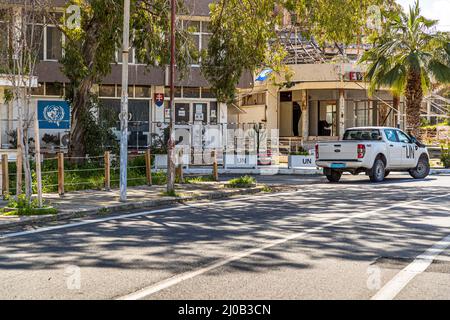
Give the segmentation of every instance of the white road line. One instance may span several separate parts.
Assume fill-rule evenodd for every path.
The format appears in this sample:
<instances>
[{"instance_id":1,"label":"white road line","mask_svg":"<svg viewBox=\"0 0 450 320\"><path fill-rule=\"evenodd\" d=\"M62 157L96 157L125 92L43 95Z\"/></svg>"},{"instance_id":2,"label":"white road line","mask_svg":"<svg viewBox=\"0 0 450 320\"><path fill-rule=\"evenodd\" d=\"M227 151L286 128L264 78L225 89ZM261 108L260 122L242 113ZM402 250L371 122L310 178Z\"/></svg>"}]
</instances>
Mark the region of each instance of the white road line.
<instances>
[{"instance_id":1,"label":"white road line","mask_svg":"<svg viewBox=\"0 0 450 320\"><path fill-rule=\"evenodd\" d=\"M439 255L450 246L450 235L438 242L430 248L420 255L416 257L416 259L397 274L370 299L372 300L392 300L404 289L406 285L418 275L424 272Z\"/></svg>"},{"instance_id":2,"label":"white road line","mask_svg":"<svg viewBox=\"0 0 450 320\"><path fill-rule=\"evenodd\" d=\"M234 202L241 201L258 198L263 198L276 197L288 195L292 195L303 191L297 190L295 191L271 194L240 198L228 199L216 201L212 203L208 202L202 203L198 203L191 205L186 205L175 207L146 211L136 213L120 215L102 218L85 220L80 222L69 223L61 225L46 227L30 230L12 233L0 234L0 239L11 238L57 230L76 227L93 224L110 221L126 219L171 211L177 211L186 209L190 209L198 207L210 206L230 202Z\"/></svg>"},{"instance_id":3,"label":"white road line","mask_svg":"<svg viewBox=\"0 0 450 320\"><path fill-rule=\"evenodd\" d=\"M280 239L271 241L260 247L241 252L199 269L179 274L167 279L127 295L116 298L119 300L137 300L142 299L163 290L178 284L186 280L188 280L233 262L250 256L292 240L298 239L304 236L348 221L360 217L377 213L423 201L422 199L396 204L388 207L376 209L371 211L364 211L314 228L309 229L305 231L286 236ZM449 196L450 194L449 194L426 198L430 200Z\"/></svg>"}]
</instances>

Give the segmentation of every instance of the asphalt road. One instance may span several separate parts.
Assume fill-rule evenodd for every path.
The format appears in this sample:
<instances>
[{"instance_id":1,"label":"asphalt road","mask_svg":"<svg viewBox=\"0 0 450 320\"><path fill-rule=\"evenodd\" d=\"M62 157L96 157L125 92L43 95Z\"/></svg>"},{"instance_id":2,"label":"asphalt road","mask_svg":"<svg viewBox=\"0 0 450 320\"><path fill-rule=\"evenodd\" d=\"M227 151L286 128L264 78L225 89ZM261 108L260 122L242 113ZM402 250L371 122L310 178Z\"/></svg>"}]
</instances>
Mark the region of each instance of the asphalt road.
<instances>
[{"instance_id":1,"label":"asphalt road","mask_svg":"<svg viewBox=\"0 0 450 320\"><path fill-rule=\"evenodd\" d=\"M0 298L9 299L310 299L450 299L450 176L433 176L423 181L415 181L404 175L394 175L382 184L369 184L365 176L357 177L345 176L341 184L327 184L322 177L260 177L260 181L297 186L297 190L283 193L238 197L213 203L205 202L149 211L103 217L98 220L79 219L76 224L67 222L29 229L0 234Z\"/></svg>"}]
</instances>

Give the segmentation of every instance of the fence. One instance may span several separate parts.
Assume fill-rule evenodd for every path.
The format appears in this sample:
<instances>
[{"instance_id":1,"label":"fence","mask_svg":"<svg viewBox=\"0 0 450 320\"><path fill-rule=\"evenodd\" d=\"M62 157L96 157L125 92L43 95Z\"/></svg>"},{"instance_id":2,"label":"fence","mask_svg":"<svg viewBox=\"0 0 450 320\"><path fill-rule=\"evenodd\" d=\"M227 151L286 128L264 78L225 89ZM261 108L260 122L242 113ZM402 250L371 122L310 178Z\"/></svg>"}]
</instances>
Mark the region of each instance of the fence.
<instances>
[{"instance_id":1,"label":"fence","mask_svg":"<svg viewBox=\"0 0 450 320\"><path fill-rule=\"evenodd\" d=\"M44 193L57 193L62 196L67 192L86 189L109 190L120 185L120 163L119 158L107 151L103 156L73 157L67 157L62 153L58 153L56 157L42 159L42 188ZM148 148L143 154L128 154L127 177L127 182L128 186L154 185L161 185L166 183L166 172L153 170L154 157ZM17 194L17 191L24 192L24 173L22 172L21 181L17 184L17 162L8 162L8 154L3 154L1 160L1 187L3 196L10 194ZM215 180L218 181L218 168L216 155L214 153L212 167L212 174ZM181 183L183 180L183 169L181 165L177 165L177 178ZM33 193L36 193L36 176L34 170L32 172L32 183ZM32 170L35 164L31 163Z\"/></svg>"}]
</instances>

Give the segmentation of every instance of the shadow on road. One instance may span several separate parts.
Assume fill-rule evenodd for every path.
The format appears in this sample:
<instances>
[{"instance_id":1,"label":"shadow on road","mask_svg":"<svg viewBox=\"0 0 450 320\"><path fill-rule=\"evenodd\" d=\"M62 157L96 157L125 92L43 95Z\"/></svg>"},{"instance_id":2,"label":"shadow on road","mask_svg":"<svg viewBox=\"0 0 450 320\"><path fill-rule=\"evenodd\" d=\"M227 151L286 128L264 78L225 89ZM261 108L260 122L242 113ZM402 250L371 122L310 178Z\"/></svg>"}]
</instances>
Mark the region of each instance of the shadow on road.
<instances>
[{"instance_id":1,"label":"shadow on road","mask_svg":"<svg viewBox=\"0 0 450 320\"><path fill-rule=\"evenodd\" d=\"M117 221L112 221L0 240L0 270L34 270L65 267L68 263L84 267L152 270L168 270L174 273L179 273L204 265L224 256L261 245L269 240L295 233L300 233L358 212L365 212L430 196L448 194L442 187L425 185L421 187L396 184L411 181L406 179L391 178L384 183L376 185L368 185L366 181L348 181L344 178L340 185L327 185L315 188L311 185L299 186L305 190L293 195L261 197L200 207L193 205L181 210L175 210ZM413 250L420 250L424 240L436 241L448 234L450 230L434 225L433 220L449 216L449 196L425 205L418 201L414 206L398 207L381 213L386 218L360 218L315 232L299 239L256 255L242 263L235 263L230 266L232 271L261 272L267 269L286 267L301 269L311 266L291 260L286 253L302 252L314 259L335 258L351 260L369 260L379 256L406 256ZM384 244L382 252L376 244Z\"/></svg>"}]
</instances>

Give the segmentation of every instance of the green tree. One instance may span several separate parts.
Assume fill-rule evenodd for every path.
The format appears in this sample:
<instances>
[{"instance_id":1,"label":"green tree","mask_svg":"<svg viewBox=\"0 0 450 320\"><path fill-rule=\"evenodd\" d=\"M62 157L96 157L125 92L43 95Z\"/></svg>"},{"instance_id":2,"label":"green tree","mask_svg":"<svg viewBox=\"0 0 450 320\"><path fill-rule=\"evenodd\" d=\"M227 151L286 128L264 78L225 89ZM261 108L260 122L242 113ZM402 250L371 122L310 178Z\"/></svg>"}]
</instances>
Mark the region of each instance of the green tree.
<instances>
[{"instance_id":1,"label":"green tree","mask_svg":"<svg viewBox=\"0 0 450 320\"><path fill-rule=\"evenodd\" d=\"M230 101L234 99L235 89L244 71L248 70L252 72L260 68L269 67L279 73L287 70L283 65L283 60L286 55L286 51L279 37L278 26L282 25L283 16L288 12L295 15L297 24L305 37L313 37L321 44L326 42L347 44L356 43L361 36L368 33L367 23L371 15L371 6L379 6L383 9L394 5L394 1L390 0L263 0L256 1L248 0L218 0L210 5L212 35L207 52L203 52L202 66L203 72L210 82L220 101Z\"/></svg>"},{"instance_id":2,"label":"green tree","mask_svg":"<svg viewBox=\"0 0 450 320\"><path fill-rule=\"evenodd\" d=\"M123 15L123 0L70 0L67 4L67 9L74 4L80 8L81 17L79 25L66 24L56 21L65 35L64 56L62 60L62 70L69 80L66 90L66 98L70 103L72 108L71 127L71 136L69 150L69 155L73 157L83 157L86 153L87 139L89 127L95 124L91 110L96 97L92 93L94 84L101 83L103 78L110 73L112 63L114 63L115 53L120 50L122 41ZM167 35L170 29L170 6L167 0L132 0L130 26L133 31L130 44L134 47L137 60L149 66L163 66L168 64L170 55L169 37ZM184 71L192 49L192 45L187 34L187 30L177 27L177 66L179 70ZM182 0L178 0L178 9L180 13L185 12ZM48 18L54 17L50 13Z\"/></svg>"},{"instance_id":3,"label":"green tree","mask_svg":"<svg viewBox=\"0 0 450 320\"><path fill-rule=\"evenodd\" d=\"M406 99L406 111L407 127L413 135L418 136L420 125L420 111L424 93L430 88L432 81L439 83L450 83L450 45L448 35L432 30L437 25L437 21L427 19L420 14L419 0L406 12L401 11L386 14L386 22L382 33L374 38L374 47L363 55L361 62L368 63L367 78L370 82L370 92L381 87L389 88L397 95L403 93Z\"/></svg>"}]
</instances>

